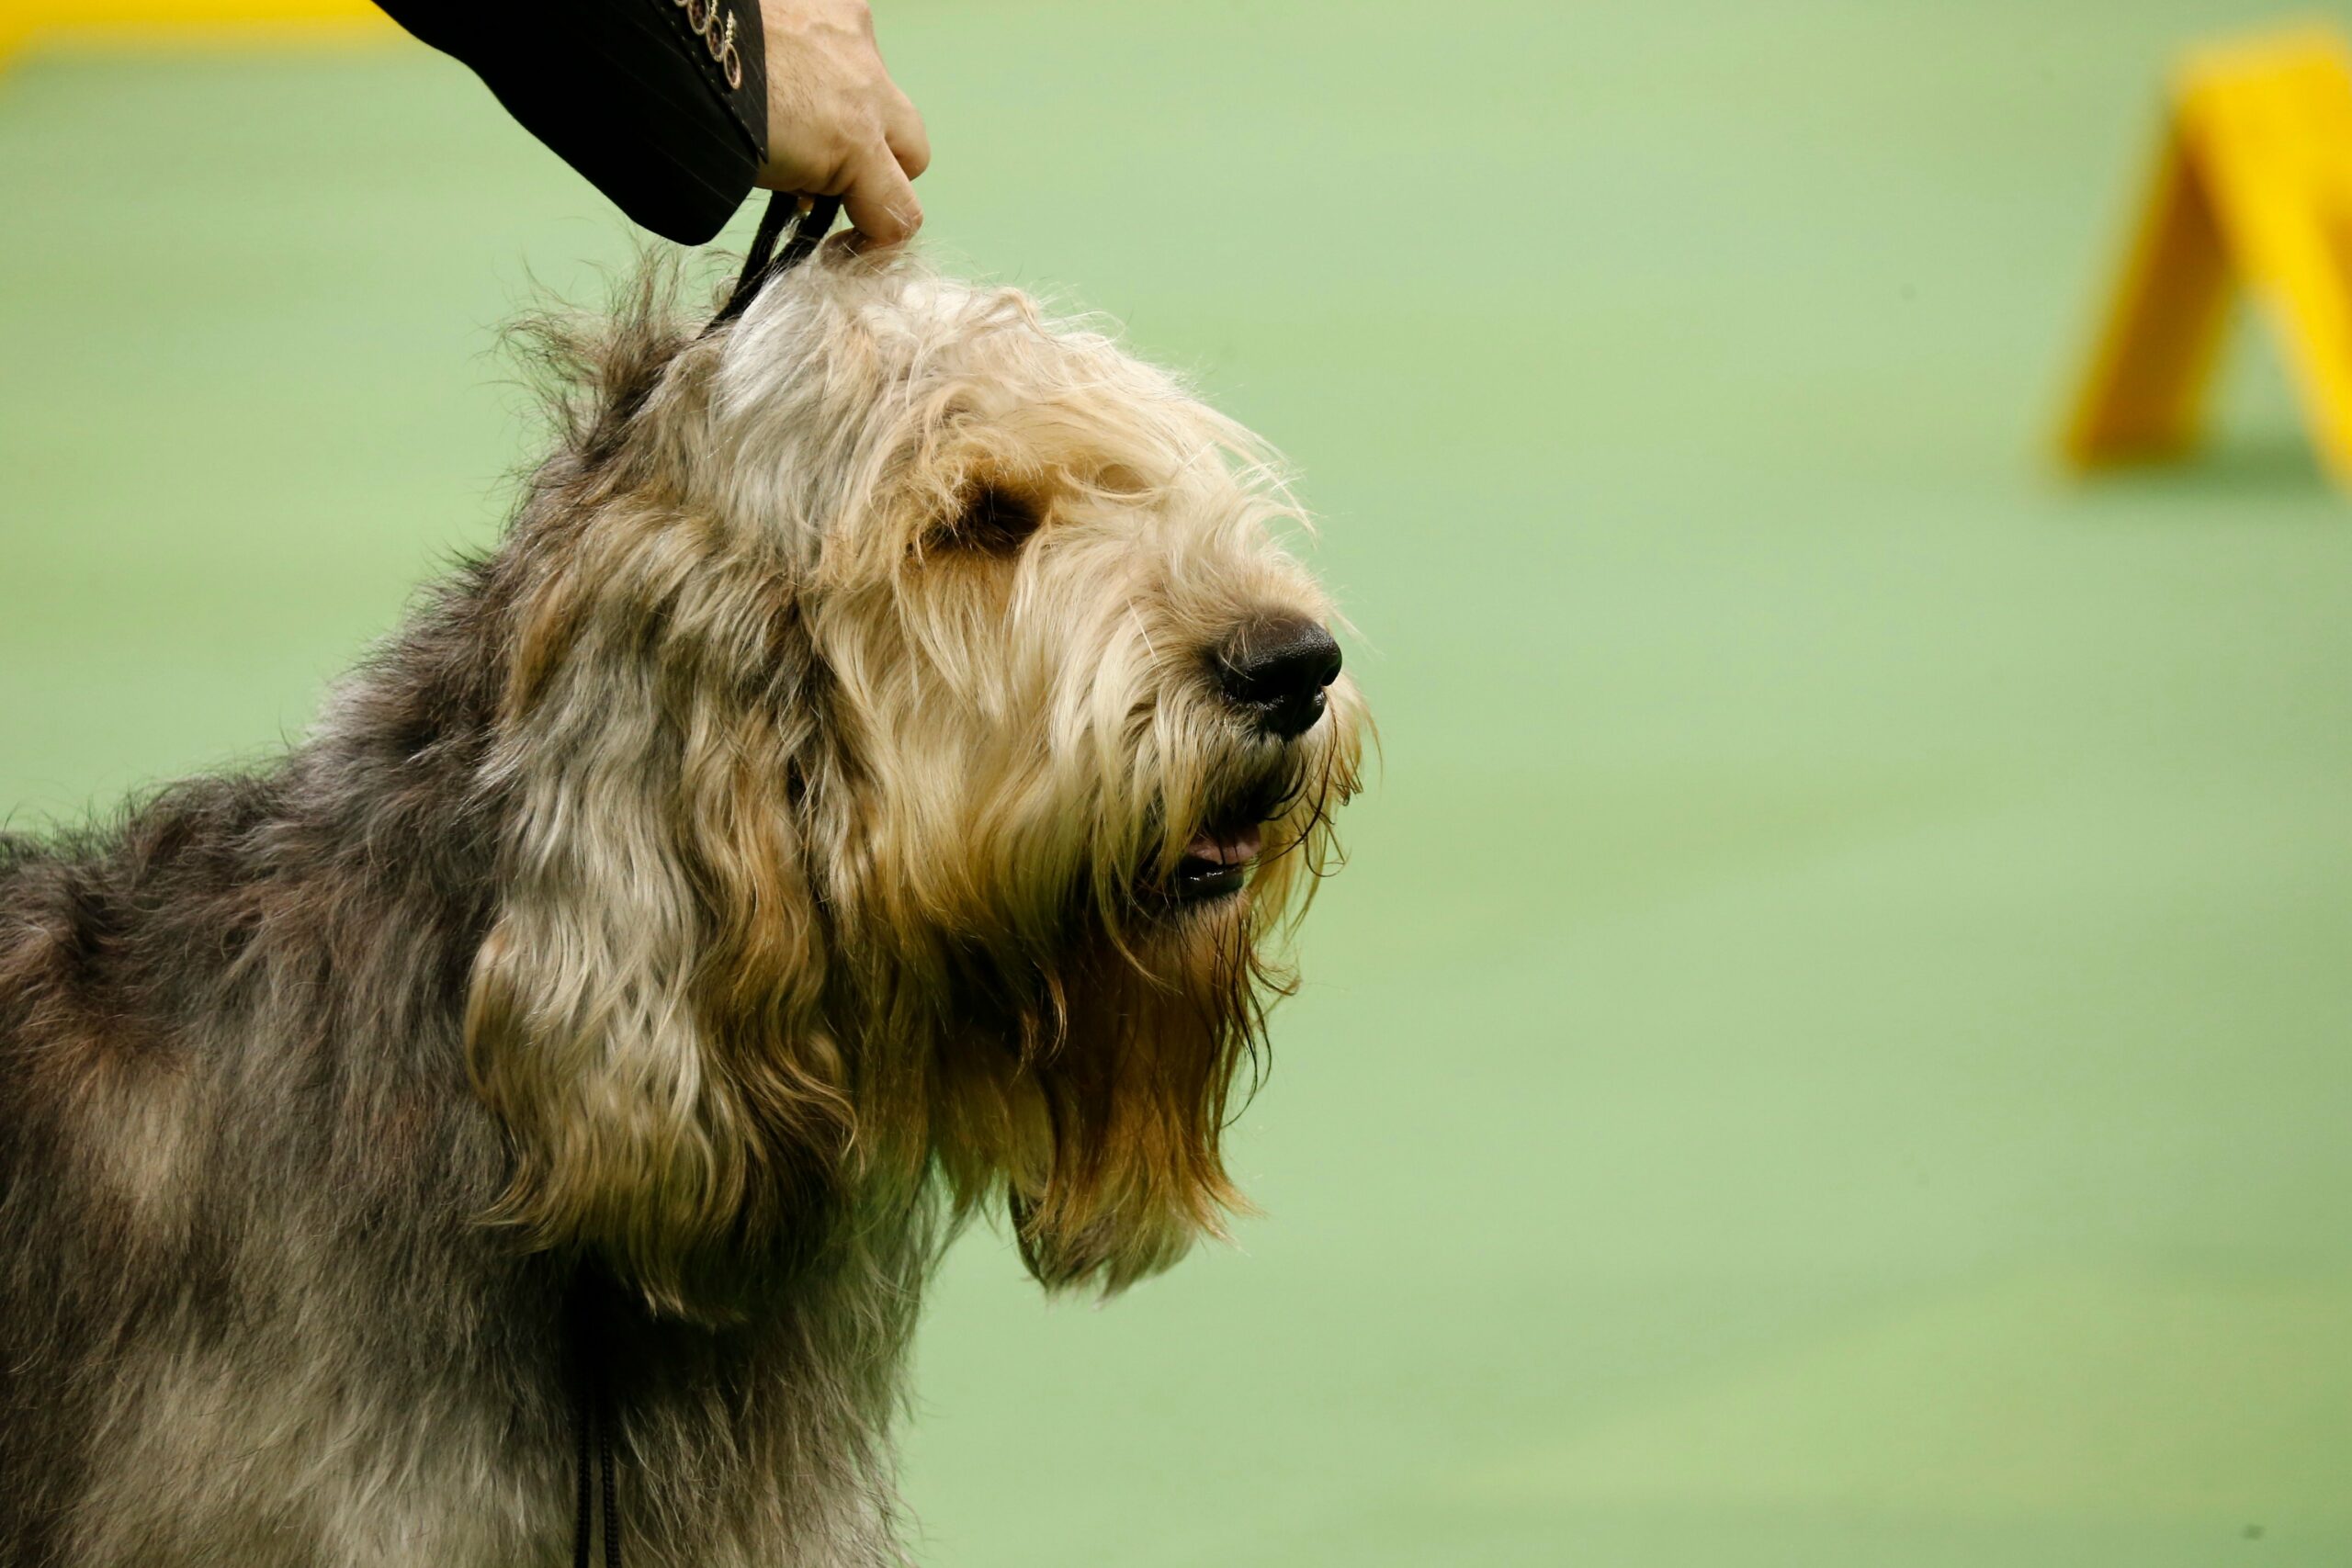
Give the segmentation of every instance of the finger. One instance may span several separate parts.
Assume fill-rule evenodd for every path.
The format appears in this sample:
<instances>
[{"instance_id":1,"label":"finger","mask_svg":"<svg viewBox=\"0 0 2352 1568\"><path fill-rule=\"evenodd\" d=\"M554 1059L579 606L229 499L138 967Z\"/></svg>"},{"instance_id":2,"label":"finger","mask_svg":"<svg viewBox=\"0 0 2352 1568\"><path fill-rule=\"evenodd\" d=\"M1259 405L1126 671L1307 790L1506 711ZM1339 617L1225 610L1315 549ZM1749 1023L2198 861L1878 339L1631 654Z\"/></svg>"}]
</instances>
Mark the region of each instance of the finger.
<instances>
[{"instance_id":1,"label":"finger","mask_svg":"<svg viewBox=\"0 0 2352 1568\"><path fill-rule=\"evenodd\" d=\"M905 172L886 146L877 142L858 164L843 195L843 205L853 225L867 244L885 246L901 243L911 238L922 221L922 209Z\"/></svg>"},{"instance_id":2,"label":"finger","mask_svg":"<svg viewBox=\"0 0 2352 1568\"><path fill-rule=\"evenodd\" d=\"M885 114L884 136L892 154L910 180L919 177L926 171L931 160L931 148L924 121L911 102L893 89L895 102Z\"/></svg>"}]
</instances>

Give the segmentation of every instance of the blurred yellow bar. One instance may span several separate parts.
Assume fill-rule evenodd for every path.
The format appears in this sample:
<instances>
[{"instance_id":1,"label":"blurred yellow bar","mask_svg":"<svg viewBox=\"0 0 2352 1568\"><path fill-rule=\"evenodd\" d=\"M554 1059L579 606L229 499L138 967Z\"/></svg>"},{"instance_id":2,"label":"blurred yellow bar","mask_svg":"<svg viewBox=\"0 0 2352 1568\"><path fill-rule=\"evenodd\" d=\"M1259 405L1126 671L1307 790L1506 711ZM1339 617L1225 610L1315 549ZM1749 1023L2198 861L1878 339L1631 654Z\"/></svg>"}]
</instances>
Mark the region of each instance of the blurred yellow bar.
<instances>
[{"instance_id":1,"label":"blurred yellow bar","mask_svg":"<svg viewBox=\"0 0 2352 1568\"><path fill-rule=\"evenodd\" d=\"M0 66L28 43L46 41L213 45L308 41L390 36L398 29L368 0L0 0Z\"/></svg>"},{"instance_id":2,"label":"blurred yellow bar","mask_svg":"<svg viewBox=\"0 0 2352 1568\"><path fill-rule=\"evenodd\" d=\"M2064 456L2078 469L2176 457L2193 446L2233 283L2245 288L2274 333L2296 382L2309 440L2337 485L2352 490L2352 51L2332 29L2311 28L2197 51L2176 76L2166 131L2133 244L2114 287L2101 333L2064 433Z\"/></svg>"}]
</instances>

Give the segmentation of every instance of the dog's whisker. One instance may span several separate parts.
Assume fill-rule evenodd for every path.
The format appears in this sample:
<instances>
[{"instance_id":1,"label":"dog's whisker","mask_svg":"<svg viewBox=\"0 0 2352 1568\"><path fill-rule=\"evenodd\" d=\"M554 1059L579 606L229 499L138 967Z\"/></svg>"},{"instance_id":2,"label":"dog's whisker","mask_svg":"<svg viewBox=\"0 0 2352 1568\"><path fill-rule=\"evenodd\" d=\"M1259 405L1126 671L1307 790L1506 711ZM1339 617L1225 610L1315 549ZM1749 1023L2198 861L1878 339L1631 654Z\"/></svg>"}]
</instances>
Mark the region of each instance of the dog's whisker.
<instances>
[{"instance_id":1,"label":"dog's whisker","mask_svg":"<svg viewBox=\"0 0 2352 1568\"><path fill-rule=\"evenodd\" d=\"M1136 629L1138 639L1142 642L1150 660L1155 666L1159 663L1159 656L1139 608L1131 597L1127 603L1129 617Z\"/></svg>"}]
</instances>

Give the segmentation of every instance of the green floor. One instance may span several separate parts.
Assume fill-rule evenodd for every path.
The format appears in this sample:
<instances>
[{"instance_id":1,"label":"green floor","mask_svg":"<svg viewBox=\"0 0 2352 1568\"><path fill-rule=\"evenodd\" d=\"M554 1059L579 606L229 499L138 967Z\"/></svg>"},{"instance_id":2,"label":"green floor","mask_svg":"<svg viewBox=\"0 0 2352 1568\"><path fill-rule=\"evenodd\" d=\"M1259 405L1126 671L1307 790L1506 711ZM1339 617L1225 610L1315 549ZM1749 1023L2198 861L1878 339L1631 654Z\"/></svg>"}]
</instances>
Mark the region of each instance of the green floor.
<instances>
[{"instance_id":1,"label":"green floor","mask_svg":"<svg viewBox=\"0 0 2352 1568\"><path fill-rule=\"evenodd\" d=\"M2154 84L2174 44L2260 8L2148 0L1739 0L1644 6L877 2L896 66L933 124L930 235L943 255L1112 310L1294 454L1329 525L1319 560L1363 634L1349 656L1380 711L1387 762L1306 943L1311 988L1278 1018L1276 1074L1246 1123L1238 1161L1268 1217L1108 1311L1042 1306L998 1236L959 1250L926 1327L908 1481L940 1568L2180 1564L2352 1562L2352 507L2320 488L2259 345L2238 355L2220 455L2199 469L2075 491L2048 475L2039 445L2154 129ZM536 278L566 288L623 249L615 220L445 62L399 50L283 56L35 57L0 77L0 799L31 820L277 743L435 559L494 527L524 427L490 343Z\"/></svg>"}]
</instances>

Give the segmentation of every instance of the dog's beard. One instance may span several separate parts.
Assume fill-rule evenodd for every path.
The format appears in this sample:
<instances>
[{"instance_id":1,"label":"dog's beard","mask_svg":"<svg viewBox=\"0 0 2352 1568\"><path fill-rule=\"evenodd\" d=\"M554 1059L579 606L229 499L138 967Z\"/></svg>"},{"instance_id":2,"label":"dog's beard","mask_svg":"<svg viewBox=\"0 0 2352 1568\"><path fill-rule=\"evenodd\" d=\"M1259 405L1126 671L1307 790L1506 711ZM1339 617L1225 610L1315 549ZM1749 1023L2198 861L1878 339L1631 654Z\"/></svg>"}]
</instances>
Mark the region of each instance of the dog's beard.
<instances>
[{"instance_id":1,"label":"dog's beard","mask_svg":"<svg viewBox=\"0 0 2352 1568\"><path fill-rule=\"evenodd\" d=\"M1225 1171L1220 1146L1237 1080L1261 1047L1263 976L1252 941L1253 919L1238 895L1219 905L1171 911L1118 942L1102 942L1078 963L1062 991L1065 1010L1057 1032L1029 1073L1030 1127L1007 1178L1008 1200L1020 1252L1032 1273L1051 1290L1093 1282L1111 1293L1178 1260L1198 1236L1222 1235L1226 1214L1244 1206Z\"/></svg>"},{"instance_id":2,"label":"dog's beard","mask_svg":"<svg viewBox=\"0 0 2352 1568\"><path fill-rule=\"evenodd\" d=\"M1124 843L1107 852L1087 888L1073 890L1067 940L1057 955L1026 970L1032 982L1011 998L1012 1021L1003 1074L974 1075L969 1056L952 1076L972 1098L948 1112L948 1122L990 1122L1001 1139L985 1177L969 1171L958 1188L1001 1180L1023 1260L1049 1290L1092 1285L1112 1293L1177 1261L1198 1238L1223 1235L1227 1218L1249 1207L1224 1168L1222 1134L1262 1070L1265 1010L1295 985L1290 971L1269 953L1331 855L1329 815L1354 786L1352 745L1339 738L1239 759L1185 819L1155 818L1139 836L1152 847L1138 863Z\"/></svg>"}]
</instances>

